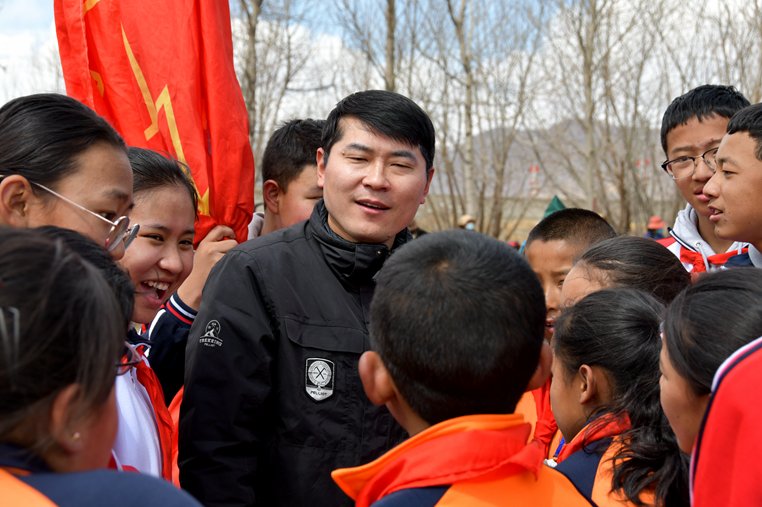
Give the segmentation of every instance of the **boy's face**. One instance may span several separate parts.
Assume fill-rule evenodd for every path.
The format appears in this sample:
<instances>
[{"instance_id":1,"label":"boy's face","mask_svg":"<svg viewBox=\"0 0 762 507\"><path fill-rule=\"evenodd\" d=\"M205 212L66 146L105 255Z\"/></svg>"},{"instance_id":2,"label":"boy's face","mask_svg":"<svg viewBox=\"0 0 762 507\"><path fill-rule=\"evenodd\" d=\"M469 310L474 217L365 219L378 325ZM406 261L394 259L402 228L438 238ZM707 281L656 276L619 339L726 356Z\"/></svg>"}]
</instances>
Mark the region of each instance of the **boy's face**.
<instances>
[{"instance_id":1,"label":"boy's face","mask_svg":"<svg viewBox=\"0 0 762 507\"><path fill-rule=\"evenodd\" d=\"M298 177L290 181L285 191L281 191L278 202L278 218L279 226L285 228L305 220L309 218L316 203L322 196L322 190L317 183L317 170L315 165L305 165Z\"/></svg>"},{"instance_id":2,"label":"boy's face","mask_svg":"<svg viewBox=\"0 0 762 507\"><path fill-rule=\"evenodd\" d=\"M683 156L699 157L696 161L696 167L692 174L674 180L679 191L683 197L696 211L701 216L708 217L710 213L708 206L708 197L704 195L703 190L705 185L712 176L712 172L700 157L706 151L718 146L726 131L729 119L718 115L713 115L700 121L695 117L669 131L666 137L667 143L667 159L671 160Z\"/></svg>"},{"instance_id":3,"label":"boy's face","mask_svg":"<svg viewBox=\"0 0 762 507\"><path fill-rule=\"evenodd\" d=\"M427 171L425 160L419 148L375 133L356 118L347 117L340 120L341 139L333 145L328 156L322 148L318 150L318 185L322 187L324 200L328 213L328 224L335 233L350 242L392 245L396 235L410 223L427 195L433 171Z\"/></svg>"},{"instance_id":4,"label":"boy's face","mask_svg":"<svg viewBox=\"0 0 762 507\"><path fill-rule=\"evenodd\" d=\"M711 214L709 218L714 225L715 234L721 238L749 242L758 247L762 245L762 216L759 212L759 197L762 193L762 161L758 160L754 153L757 146L755 140L745 132L738 132L724 137L717 154L717 171L705 187L705 191L710 199L709 206Z\"/></svg>"},{"instance_id":5,"label":"boy's face","mask_svg":"<svg viewBox=\"0 0 762 507\"><path fill-rule=\"evenodd\" d=\"M580 252L580 247L565 240L552 240L548 241L534 240L525 247L525 255L528 262L540 281L544 292L547 311L546 318L545 337L547 341L553 337L555 320L560 312L563 301L561 299L561 287L573 264L574 259Z\"/></svg>"}]
</instances>

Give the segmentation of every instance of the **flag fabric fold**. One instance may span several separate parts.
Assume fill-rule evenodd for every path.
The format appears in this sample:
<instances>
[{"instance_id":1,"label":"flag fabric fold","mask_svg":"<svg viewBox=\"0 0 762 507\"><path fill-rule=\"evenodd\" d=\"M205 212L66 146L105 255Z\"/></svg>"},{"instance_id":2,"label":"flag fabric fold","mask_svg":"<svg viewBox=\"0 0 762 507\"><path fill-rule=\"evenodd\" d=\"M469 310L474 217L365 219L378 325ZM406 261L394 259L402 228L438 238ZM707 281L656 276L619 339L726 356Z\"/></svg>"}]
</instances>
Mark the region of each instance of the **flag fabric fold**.
<instances>
[{"instance_id":1,"label":"flag fabric fold","mask_svg":"<svg viewBox=\"0 0 762 507\"><path fill-rule=\"evenodd\" d=\"M239 241L245 240L253 209L254 163L249 141L247 113L234 68L229 6L227 1L185 0L54 0L57 36L67 94L85 103L111 122L130 145L152 149L173 156L188 166L199 194L199 217L196 239L203 238L216 223L233 227Z\"/></svg>"}]
</instances>

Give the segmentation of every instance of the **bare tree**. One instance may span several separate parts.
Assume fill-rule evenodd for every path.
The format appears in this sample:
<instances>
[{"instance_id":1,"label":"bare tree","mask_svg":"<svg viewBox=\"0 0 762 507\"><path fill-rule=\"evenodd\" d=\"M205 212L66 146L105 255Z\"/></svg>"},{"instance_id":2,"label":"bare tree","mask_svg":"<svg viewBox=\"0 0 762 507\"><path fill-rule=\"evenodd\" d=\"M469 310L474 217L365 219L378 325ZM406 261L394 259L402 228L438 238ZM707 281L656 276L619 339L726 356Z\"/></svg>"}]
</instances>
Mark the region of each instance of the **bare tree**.
<instances>
[{"instance_id":1,"label":"bare tree","mask_svg":"<svg viewBox=\"0 0 762 507\"><path fill-rule=\"evenodd\" d=\"M244 30L239 31L243 36L238 46L242 55L240 59L239 71L242 90L249 114L250 136L256 162L260 162L264 146L282 113L286 99L295 100L294 96L305 91L293 88L312 55L312 45L304 26L312 1L303 0L239 0L240 18ZM315 83L316 90L329 86L319 81Z\"/></svg>"}]
</instances>

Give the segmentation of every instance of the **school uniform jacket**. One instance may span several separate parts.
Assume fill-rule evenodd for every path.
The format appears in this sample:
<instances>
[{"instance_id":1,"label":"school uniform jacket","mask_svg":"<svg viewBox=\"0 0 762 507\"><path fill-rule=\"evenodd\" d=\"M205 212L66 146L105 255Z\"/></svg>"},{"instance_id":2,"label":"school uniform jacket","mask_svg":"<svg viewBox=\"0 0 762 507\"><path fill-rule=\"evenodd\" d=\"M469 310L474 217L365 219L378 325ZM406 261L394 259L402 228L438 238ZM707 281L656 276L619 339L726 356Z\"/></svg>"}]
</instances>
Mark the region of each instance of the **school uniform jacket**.
<instances>
[{"instance_id":1,"label":"school uniform jacket","mask_svg":"<svg viewBox=\"0 0 762 507\"><path fill-rule=\"evenodd\" d=\"M145 344L149 346L148 357L151 367L160 381L165 401L169 404L183 385L185 365L185 352L189 333L198 311L190 307L175 292L161 308L150 325L142 335Z\"/></svg>"},{"instance_id":2,"label":"school uniform jacket","mask_svg":"<svg viewBox=\"0 0 762 507\"><path fill-rule=\"evenodd\" d=\"M542 464L544 455L540 446L526 443L531 429L519 414L504 415L475 415L456 418L435 425L416 435L369 464L354 468L335 470L332 475L344 492L355 500L357 507L375 506L380 507L446 507L483 505L498 506L570 507L591 505L562 474Z\"/></svg>"},{"instance_id":3,"label":"school uniform jacket","mask_svg":"<svg viewBox=\"0 0 762 507\"><path fill-rule=\"evenodd\" d=\"M688 203L684 209L679 211L673 228L669 229L670 236L656 241L667 248L678 257L687 271L697 273L711 271L722 266L732 258L745 253L748 247L748 243L734 242L726 252L715 253L709 245L701 236L698 230L698 219L696 210Z\"/></svg>"},{"instance_id":4,"label":"school uniform jacket","mask_svg":"<svg viewBox=\"0 0 762 507\"><path fill-rule=\"evenodd\" d=\"M320 200L308 221L242 244L229 251L213 269L204 290L201 307L191 329L186 357L186 380L180 418L179 451L180 483L206 505L333 506L351 504L329 477L331 470L370 461L403 439L404 433L385 408L372 406L364 394L356 366L361 354L369 348L368 329L369 307L374 288L373 278L391 252L385 245L353 244L342 240L328 229L326 208ZM410 238L406 229L395 238L394 249Z\"/></svg>"},{"instance_id":5,"label":"school uniform jacket","mask_svg":"<svg viewBox=\"0 0 762 507\"><path fill-rule=\"evenodd\" d=\"M129 330L127 341L133 344L141 355L141 362L131 368L124 374L116 377L115 384L117 412L119 425L112 451L111 468L122 470L135 471L171 480L172 476L172 445L176 431L166 405L159 381L144 355L145 348L136 332Z\"/></svg>"},{"instance_id":6,"label":"school uniform jacket","mask_svg":"<svg viewBox=\"0 0 762 507\"><path fill-rule=\"evenodd\" d=\"M164 481L141 474L108 470L100 470L72 473L54 473L40 460L21 448L8 444L0 444L0 504L4 507L70 507L93 506L124 507L132 506L149 507L201 507L193 498Z\"/></svg>"},{"instance_id":7,"label":"school uniform jacket","mask_svg":"<svg viewBox=\"0 0 762 507\"><path fill-rule=\"evenodd\" d=\"M630 428L629 418L618 419L604 414L604 420L597 419L587 425L569 442L564 445L558 457L558 463L555 469L568 477L583 494L597 505L601 507L609 506L613 507L634 506L637 505L628 499L621 490L612 491L613 467L612 458L621 450L622 442L618 436ZM641 492L640 499L645 506L654 505L654 491Z\"/></svg>"},{"instance_id":8,"label":"school uniform jacket","mask_svg":"<svg viewBox=\"0 0 762 507\"><path fill-rule=\"evenodd\" d=\"M762 419L762 394L759 387L762 382L762 337L735 351L720 367L713 381L712 392L692 456L691 466L692 500L694 507L723 506L729 507L762 505L762 470L757 463L762 452L762 431L759 426Z\"/></svg>"}]
</instances>

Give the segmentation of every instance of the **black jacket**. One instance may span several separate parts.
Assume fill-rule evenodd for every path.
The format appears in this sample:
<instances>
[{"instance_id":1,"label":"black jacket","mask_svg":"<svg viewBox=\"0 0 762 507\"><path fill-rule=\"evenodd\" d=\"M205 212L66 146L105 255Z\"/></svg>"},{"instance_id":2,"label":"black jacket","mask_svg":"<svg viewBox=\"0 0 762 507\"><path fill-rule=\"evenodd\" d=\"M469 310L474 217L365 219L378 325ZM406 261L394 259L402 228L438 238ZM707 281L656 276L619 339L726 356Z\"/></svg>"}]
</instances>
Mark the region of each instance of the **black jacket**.
<instances>
[{"instance_id":1,"label":"black jacket","mask_svg":"<svg viewBox=\"0 0 762 507\"><path fill-rule=\"evenodd\" d=\"M373 407L364 394L357 370L358 357L368 349L368 310L374 287L373 277L390 253L386 245L350 244L332 233L326 225L327 212L321 200L308 221L240 245L227 254L213 270L203 292L202 305L190 333L186 361L185 393L182 408L179 434L181 485L206 505L329 506L353 504L329 478L334 468L358 465L370 461L402 440L406 436L385 408ZM395 238L395 248L410 238L406 229Z\"/></svg>"}]
</instances>

